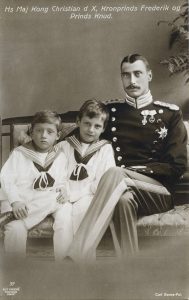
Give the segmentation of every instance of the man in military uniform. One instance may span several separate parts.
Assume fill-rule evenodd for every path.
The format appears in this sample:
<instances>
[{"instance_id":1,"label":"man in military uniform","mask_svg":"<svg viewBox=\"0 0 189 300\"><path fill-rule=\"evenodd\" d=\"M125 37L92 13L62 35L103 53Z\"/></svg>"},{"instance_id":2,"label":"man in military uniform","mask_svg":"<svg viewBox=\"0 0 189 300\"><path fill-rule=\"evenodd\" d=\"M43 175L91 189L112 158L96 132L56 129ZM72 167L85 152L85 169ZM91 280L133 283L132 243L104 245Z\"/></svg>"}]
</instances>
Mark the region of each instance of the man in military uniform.
<instances>
[{"instance_id":1,"label":"man in military uniform","mask_svg":"<svg viewBox=\"0 0 189 300\"><path fill-rule=\"evenodd\" d=\"M110 112L110 121L107 129L104 135L111 141L115 152L116 163L119 168L110 169L103 177L99 184L99 186L92 203L76 235L75 240L70 250L70 256L74 259L91 259L97 246L111 219L116 203L117 205L114 214L117 235L119 236L121 248L121 255L125 257L138 251L138 241L136 225L138 216L149 215L170 210L173 206L172 195L174 184L186 169L186 149L187 133L182 118L182 114L178 106L160 101L153 101L151 93L149 89L149 83L152 79L152 73L146 58L138 54L132 54L124 58L121 63L121 77L126 96L124 100L109 101L107 104ZM123 191L119 187L122 182L126 183L125 191L120 198L118 204L115 195L119 195Z\"/></svg>"}]
</instances>

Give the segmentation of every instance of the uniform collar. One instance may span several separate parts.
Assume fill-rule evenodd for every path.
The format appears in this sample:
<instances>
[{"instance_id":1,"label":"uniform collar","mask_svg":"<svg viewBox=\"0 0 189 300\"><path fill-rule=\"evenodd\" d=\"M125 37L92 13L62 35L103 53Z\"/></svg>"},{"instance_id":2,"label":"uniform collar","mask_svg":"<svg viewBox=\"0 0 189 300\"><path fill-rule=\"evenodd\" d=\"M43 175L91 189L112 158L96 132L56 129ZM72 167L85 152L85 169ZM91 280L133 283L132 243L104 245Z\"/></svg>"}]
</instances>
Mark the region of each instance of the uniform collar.
<instances>
[{"instance_id":1,"label":"uniform collar","mask_svg":"<svg viewBox=\"0 0 189 300\"><path fill-rule=\"evenodd\" d=\"M135 99L136 98L130 97L130 96L126 94L126 103L135 108L138 109L142 108L148 105L153 102L152 96L150 90L146 93L146 94L139 97Z\"/></svg>"}]
</instances>

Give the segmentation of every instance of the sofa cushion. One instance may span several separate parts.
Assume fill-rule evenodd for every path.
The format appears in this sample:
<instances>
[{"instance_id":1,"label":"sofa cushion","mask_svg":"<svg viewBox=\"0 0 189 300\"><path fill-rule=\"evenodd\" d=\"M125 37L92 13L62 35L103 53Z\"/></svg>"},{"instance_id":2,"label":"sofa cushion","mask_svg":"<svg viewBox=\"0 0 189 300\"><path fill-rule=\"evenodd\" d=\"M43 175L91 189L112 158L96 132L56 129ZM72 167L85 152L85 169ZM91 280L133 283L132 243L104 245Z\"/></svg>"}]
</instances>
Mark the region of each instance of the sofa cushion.
<instances>
[{"instance_id":1,"label":"sofa cushion","mask_svg":"<svg viewBox=\"0 0 189 300\"><path fill-rule=\"evenodd\" d=\"M181 206L175 206L175 208L167 212L163 213L156 214L149 216L145 216L140 218L137 223L138 236L170 236L189 235L189 203ZM29 231L29 238L38 238L43 237L48 238L53 236L53 217L49 216L38 225L33 228Z\"/></svg>"},{"instance_id":2,"label":"sofa cushion","mask_svg":"<svg viewBox=\"0 0 189 300\"><path fill-rule=\"evenodd\" d=\"M189 171L188 169L177 184L176 183L174 198L174 204L177 205L181 205L187 203L189 204Z\"/></svg>"},{"instance_id":3,"label":"sofa cushion","mask_svg":"<svg viewBox=\"0 0 189 300\"><path fill-rule=\"evenodd\" d=\"M137 225L138 236L182 236L189 235L189 204L184 204L186 205L177 206L173 209L167 212L142 217L138 220ZM53 216L48 216L39 224L29 230L28 235L29 238L51 238L53 235ZM3 230L0 230L0 237L3 237Z\"/></svg>"},{"instance_id":4,"label":"sofa cushion","mask_svg":"<svg viewBox=\"0 0 189 300\"><path fill-rule=\"evenodd\" d=\"M175 206L175 208L167 212L163 213L155 214L150 216L146 216L142 217L138 220L137 225L138 235L141 236L172 236L189 235L189 204L179 206Z\"/></svg>"},{"instance_id":5,"label":"sofa cushion","mask_svg":"<svg viewBox=\"0 0 189 300\"><path fill-rule=\"evenodd\" d=\"M47 216L45 220L40 223L36 226L29 230L28 235L29 238L49 238L53 236L53 217L51 216Z\"/></svg>"}]
</instances>

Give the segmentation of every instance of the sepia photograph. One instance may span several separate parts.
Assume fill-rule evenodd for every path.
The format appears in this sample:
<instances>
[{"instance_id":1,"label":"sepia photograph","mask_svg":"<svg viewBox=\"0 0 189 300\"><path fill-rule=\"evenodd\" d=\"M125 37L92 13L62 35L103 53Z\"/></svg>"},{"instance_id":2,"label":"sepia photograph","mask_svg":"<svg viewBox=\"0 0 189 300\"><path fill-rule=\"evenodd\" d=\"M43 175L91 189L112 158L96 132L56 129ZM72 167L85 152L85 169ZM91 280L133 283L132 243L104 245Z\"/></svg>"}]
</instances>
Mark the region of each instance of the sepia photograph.
<instances>
[{"instance_id":1,"label":"sepia photograph","mask_svg":"<svg viewBox=\"0 0 189 300\"><path fill-rule=\"evenodd\" d=\"M189 300L189 99L189 61L188 0L0 0L0 300L12 299L19 300L155 300L160 299Z\"/></svg>"}]
</instances>

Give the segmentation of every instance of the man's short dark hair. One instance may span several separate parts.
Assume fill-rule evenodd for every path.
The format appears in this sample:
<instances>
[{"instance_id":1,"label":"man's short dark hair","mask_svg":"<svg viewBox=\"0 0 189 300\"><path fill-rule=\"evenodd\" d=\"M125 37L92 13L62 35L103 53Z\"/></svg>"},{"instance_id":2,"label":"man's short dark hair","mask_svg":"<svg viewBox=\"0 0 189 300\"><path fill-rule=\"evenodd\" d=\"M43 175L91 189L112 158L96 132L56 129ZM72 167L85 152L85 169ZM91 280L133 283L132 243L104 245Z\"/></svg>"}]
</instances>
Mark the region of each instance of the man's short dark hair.
<instances>
[{"instance_id":1,"label":"man's short dark hair","mask_svg":"<svg viewBox=\"0 0 189 300\"><path fill-rule=\"evenodd\" d=\"M139 54L131 54L126 56L125 56L122 61L121 64L121 69L122 71L122 67L123 63L133 63L138 60L139 60L143 61L146 67L147 71L150 71L150 66L148 60L143 56Z\"/></svg>"}]
</instances>

